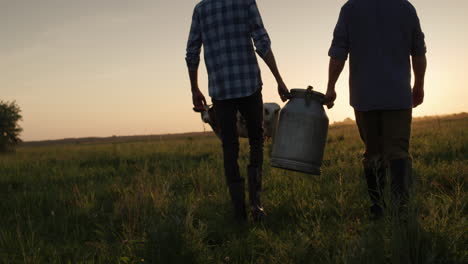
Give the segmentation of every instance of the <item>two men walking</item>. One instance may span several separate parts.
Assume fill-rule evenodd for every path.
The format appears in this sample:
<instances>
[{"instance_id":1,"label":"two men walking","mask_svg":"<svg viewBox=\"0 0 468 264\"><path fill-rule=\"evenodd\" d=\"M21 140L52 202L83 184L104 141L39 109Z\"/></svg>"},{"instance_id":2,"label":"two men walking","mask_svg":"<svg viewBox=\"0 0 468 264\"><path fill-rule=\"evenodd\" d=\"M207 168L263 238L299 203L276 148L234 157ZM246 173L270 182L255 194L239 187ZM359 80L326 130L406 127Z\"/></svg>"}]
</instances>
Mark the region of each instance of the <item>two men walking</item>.
<instances>
[{"instance_id":1,"label":"two men walking","mask_svg":"<svg viewBox=\"0 0 468 264\"><path fill-rule=\"evenodd\" d=\"M412 108L422 103L424 94L424 74L426 65L424 37L414 7L405 0L349 0L342 8L330 50L329 80L325 103L331 108L336 97L335 85L349 54L350 60L350 101L355 110L356 119L361 137L366 147L363 163L370 196L372 203L371 212L376 216L382 215L381 191L383 187L385 171L390 168L394 199L403 205L408 197L408 187L411 176L411 160L408 152ZM260 201L262 185L263 147L262 108L262 82L255 52L263 59L276 79L281 100L285 101L289 92L282 79L276 64L268 34L265 29L255 0L202 0L195 8L188 42L186 59L191 82L194 111L205 111L206 101L198 86L197 70L199 65L201 48L203 44L209 82L209 94L212 99L216 117L220 126L226 179L235 215L239 219L246 219L244 180L240 175L238 163L239 145L236 124L238 111L246 118L250 148L250 163L247 169L250 203L254 220L260 220L265 214ZM411 87L410 56L412 56L413 68L416 80L412 91Z\"/></svg>"}]
</instances>

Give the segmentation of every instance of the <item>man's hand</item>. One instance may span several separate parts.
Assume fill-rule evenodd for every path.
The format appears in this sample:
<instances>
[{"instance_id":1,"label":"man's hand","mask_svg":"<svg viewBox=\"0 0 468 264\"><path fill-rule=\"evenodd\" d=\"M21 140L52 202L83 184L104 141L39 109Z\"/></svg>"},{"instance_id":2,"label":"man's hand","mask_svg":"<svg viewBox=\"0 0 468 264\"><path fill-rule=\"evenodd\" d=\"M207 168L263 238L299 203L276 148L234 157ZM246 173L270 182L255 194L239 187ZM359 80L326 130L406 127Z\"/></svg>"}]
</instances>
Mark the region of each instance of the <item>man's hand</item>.
<instances>
[{"instance_id":1,"label":"man's hand","mask_svg":"<svg viewBox=\"0 0 468 264\"><path fill-rule=\"evenodd\" d=\"M337 96L334 88L328 88L326 94L325 93L324 104L328 107L326 108L331 109L334 105L334 101L335 101Z\"/></svg>"},{"instance_id":2,"label":"man's hand","mask_svg":"<svg viewBox=\"0 0 468 264\"><path fill-rule=\"evenodd\" d=\"M424 78L427 65L427 60L425 55L421 56L412 56L412 63L414 74L415 79L413 88L412 92L413 100L413 107L416 107L422 103L424 99Z\"/></svg>"},{"instance_id":3,"label":"man's hand","mask_svg":"<svg viewBox=\"0 0 468 264\"><path fill-rule=\"evenodd\" d=\"M206 110L205 108L207 104L204 96L201 91L197 88L192 90L192 97L194 108L192 109L196 112L202 112Z\"/></svg>"},{"instance_id":4,"label":"man's hand","mask_svg":"<svg viewBox=\"0 0 468 264\"><path fill-rule=\"evenodd\" d=\"M424 90L422 85L415 85L413 88L412 92L413 96L413 106L414 108L418 106L423 103L424 97Z\"/></svg>"},{"instance_id":5,"label":"man's hand","mask_svg":"<svg viewBox=\"0 0 468 264\"><path fill-rule=\"evenodd\" d=\"M330 109L334 106L334 102L337 96L335 90L335 86L340 75L344 67L346 60L340 59L335 58L331 57L329 63L329 69L327 91L325 95L324 102L325 106L326 104L329 110Z\"/></svg>"},{"instance_id":6,"label":"man's hand","mask_svg":"<svg viewBox=\"0 0 468 264\"><path fill-rule=\"evenodd\" d=\"M262 58L265 62L271 71L277 82L278 86L278 92L281 99L284 103L290 97L289 95L289 91L287 87L283 81L279 72L274 55L272 50L270 49Z\"/></svg>"},{"instance_id":7,"label":"man's hand","mask_svg":"<svg viewBox=\"0 0 468 264\"><path fill-rule=\"evenodd\" d=\"M283 81L282 80L278 82L278 92L281 99L284 103L288 98L289 100L290 95L289 91L287 87Z\"/></svg>"}]
</instances>

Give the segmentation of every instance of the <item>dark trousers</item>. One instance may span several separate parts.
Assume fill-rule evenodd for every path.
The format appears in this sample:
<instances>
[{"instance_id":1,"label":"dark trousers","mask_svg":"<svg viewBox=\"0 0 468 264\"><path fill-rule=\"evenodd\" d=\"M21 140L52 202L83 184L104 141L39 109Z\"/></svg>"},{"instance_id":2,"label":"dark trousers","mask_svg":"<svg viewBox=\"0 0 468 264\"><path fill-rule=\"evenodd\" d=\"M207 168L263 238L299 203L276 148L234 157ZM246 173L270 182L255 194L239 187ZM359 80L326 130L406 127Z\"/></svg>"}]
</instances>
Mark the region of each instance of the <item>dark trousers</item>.
<instances>
[{"instance_id":1,"label":"dark trousers","mask_svg":"<svg viewBox=\"0 0 468 264\"><path fill-rule=\"evenodd\" d=\"M361 138L365 145L365 150L363 162L365 164L370 164L378 162L386 163L391 160L400 159L410 159L409 150L409 145L411 129L412 113L412 109L408 109L404 110L383 110L367 111L363 112L359 111L355 111L356 122L358 127Z\"/></svg>"},{"instance_id":2,"label":"dark trousers","mask_svg":"<svg viewBox=\"0 0 468 264\"><path fill-rule=\"evenodd\" d=\"M411 170L411 158L409 152L409 145L411 129L412 113L412 108L405 110L380 110L363 112L355 111L356 122L358 126L360 135L365 145L365 149L363 161L364 171L366 178L370 197L373 204L377 204L381 203L382 193L385 183L385 178L386 172L389 168L392 185L392 198L395 203L404 204L408 198L409 187L412 181Z\"/></svg>"},{"instance_id":3,"label":"dark trousers","mask_svg":"<svg viewBox=\"0 0 468 264\"><path fill-rule=\"evenodd\" d=\"M247 97L224 100L213 100L213 105L215 113L220 129L223 151L225 175L228 185L234 183L244 180L240 176L238 163L239 147L239 142L237 128L237 112L239 111L246 121L247 128L250 147L250 166L262 167L263 161L263 102L260 88L256 93Z\"/></svg>"}]
</instances>

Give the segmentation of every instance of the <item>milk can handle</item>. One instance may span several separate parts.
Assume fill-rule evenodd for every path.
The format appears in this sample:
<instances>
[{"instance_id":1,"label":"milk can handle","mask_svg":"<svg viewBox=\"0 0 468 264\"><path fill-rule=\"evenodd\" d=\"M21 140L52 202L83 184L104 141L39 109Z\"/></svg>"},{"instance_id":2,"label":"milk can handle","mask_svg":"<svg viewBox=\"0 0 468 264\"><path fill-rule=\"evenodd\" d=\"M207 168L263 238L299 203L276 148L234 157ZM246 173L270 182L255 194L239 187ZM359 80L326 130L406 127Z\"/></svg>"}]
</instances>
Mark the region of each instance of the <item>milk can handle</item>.
<instances>
[{"instance_id":1,"label":"milk can handle","mask_svg":"<svg viewBox=\"0 0 468 264\"><path fill-rule=\"evenodd\" d=\"M313 87L309 85L306 90L305 101L307 106L309 106L312 98L313 92L312 94Z\"/></svg>"}]
</instances>

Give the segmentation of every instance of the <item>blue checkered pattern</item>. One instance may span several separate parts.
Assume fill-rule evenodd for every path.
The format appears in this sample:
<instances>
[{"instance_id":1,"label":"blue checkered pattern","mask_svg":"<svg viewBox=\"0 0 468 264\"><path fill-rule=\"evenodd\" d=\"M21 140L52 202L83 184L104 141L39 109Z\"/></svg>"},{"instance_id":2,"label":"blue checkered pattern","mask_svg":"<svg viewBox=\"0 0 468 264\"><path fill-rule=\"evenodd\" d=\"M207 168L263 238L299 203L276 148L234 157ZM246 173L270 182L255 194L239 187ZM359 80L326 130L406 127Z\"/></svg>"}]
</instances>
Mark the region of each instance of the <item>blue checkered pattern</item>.
<instances>
[{"instance_id":1,"label":"blue checkered pattern","mask_svg":"<svg viewBox=\"0 0 468 264\"><path fill-rule=\"evenodd\" d=\"M245 97L254 94L262 85L260 71L255 51L263 58L270 50L271 43L268 34L265 29L255 0L202 0L194 9L191 28L187 47L186 60L189 70L197 70L200 62L200 53L202 45L204 49L204 57L207 69L209 81L209 94L213 99L222 100ZM253 43L256 49L254 50Z\"/></svg>"}]
</instances>

